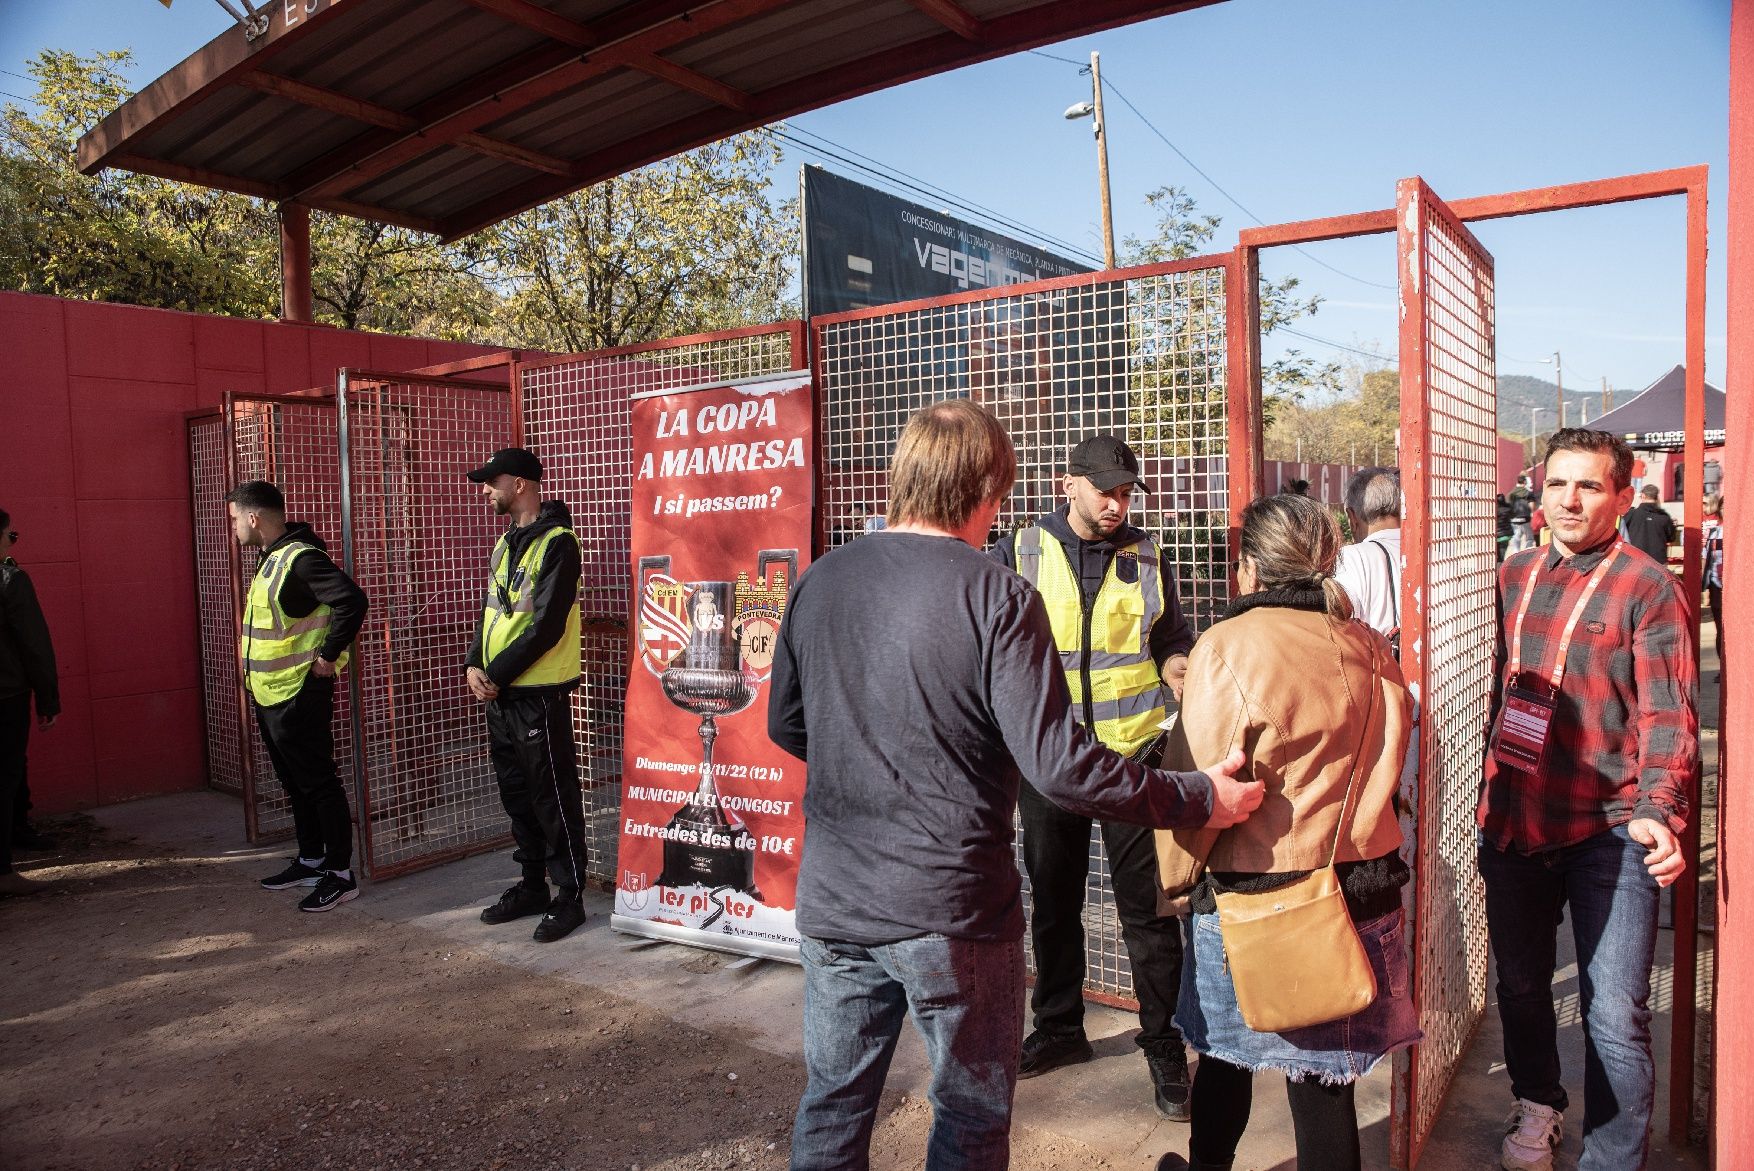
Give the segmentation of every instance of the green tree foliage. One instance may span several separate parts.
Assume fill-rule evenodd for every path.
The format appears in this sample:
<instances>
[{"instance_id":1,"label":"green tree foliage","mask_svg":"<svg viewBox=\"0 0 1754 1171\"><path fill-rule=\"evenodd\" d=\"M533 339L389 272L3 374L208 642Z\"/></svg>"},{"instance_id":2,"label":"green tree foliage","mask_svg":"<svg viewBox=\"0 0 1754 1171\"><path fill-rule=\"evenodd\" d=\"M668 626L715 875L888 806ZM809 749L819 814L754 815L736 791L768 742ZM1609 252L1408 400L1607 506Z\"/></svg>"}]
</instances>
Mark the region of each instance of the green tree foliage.
<instances>
[{"instance_id":1,"label":"green tree foliage","mask_svg":"<svg viewBox=\"0 0 1754 1171\"><path fill-rule=\"evenodd\" d=\"M766 198L769 170L779 159L775 141L752 133L720 141L551 202L486 231L484 247L500 302L496 315L501 332L541 348L582 351L781 318L792 255L796 253L792 208L775 209Z\"/></svg>"},{"instance_id":2,"label":"green tree foliage","mask_svg":"<svg viewBox=\"0 0 1754 1171\"><path fill-rule=\"evenodd\" d=\"M0 285L21 291L242 316L270 314L278 297L275 246L278 238L272 215L258 200L112 169L92 178L78 173L76 139L129 95L122 72L133 60L128 52L104 52L88 58L48 49L28 65L38 88L38 112L33 115L9 103L0 114Z\"/></svg>"},{"instance_id":3,"label":"green tree foliage","mask_svg":"<svg viewBox=\"0 0 1754 1171\"><path fill-rule=\"evenodd\" d=\"M1220 216L1200 213L1194 200L1181 187L1163 186L1146 194L1146 204L1158 216L1150 237L1126 236L1122 243L1123 264L1132 265L1162 263L1199 255L1212 241L1222 221ZM1290 348L1280 358L1262 366L1263 412L1268 425L1290 405L1302 401L1305 396L1339 389L1340 364L1321 361ZM1276 282L1263 279L1259 288L1262 337L1318 311L1322 297L1299 295L1300 279L1292 275Z\"/></svg>"},{"instance_id":4,"label":"green tree foliage","mask_svg":"<svg viewBox=\"0 0 1754 1171\"><path fill-rule=\"evenodd\" d=\"M1394 459L1396 429L1400 426L1400 376L1394 369L1350 365L1341 374L1342 392L1314 405L1303 401L1290 403L1266 429L1264 452L1266 458L1303 461L1327 463L1368 463L1380 458L1390 461Z\"/></svg>"},{"instance_id":5,"label":"green tree foliage","mask_svg":"<svg viewBox=\"0 0 1754 1171\"><path fill-rule=\"evenodd\" d=\"M777 147L753 134L696 150L548 204L449 246L424 233L319 212L312 213L313 309L318 321L352 328L533 348L582 350L768 321L785 316L795 211L767 202L767 174ZM131 94L122 72L133 62L126 50L87 56L45 50L28 66L38 89L34 112L9 104L0 113L0 288L246 317L273 316L279 308L278 226L273 208L261 200L112 169L88 178L76 169L76 140Z\"/></svg>"}]
</instances>

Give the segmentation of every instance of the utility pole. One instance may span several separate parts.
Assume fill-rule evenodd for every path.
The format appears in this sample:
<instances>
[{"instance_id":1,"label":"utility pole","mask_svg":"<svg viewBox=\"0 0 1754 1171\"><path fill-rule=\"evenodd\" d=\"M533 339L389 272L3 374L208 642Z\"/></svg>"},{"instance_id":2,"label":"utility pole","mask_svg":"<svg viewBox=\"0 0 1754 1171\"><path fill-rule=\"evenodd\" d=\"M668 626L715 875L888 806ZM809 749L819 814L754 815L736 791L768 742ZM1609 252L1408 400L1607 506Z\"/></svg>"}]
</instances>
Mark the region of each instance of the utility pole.
<instances>
[{"instance_id":1,"label":"utility pole","mask_svg":"<svg viewBox=\"0 0 1754 1171\"><path fill-rule=\"evenodd\" d=\"M1559 429L1564 429L1566 422L1562 372L1560 352L1556 350L1553 354L1557 388L1557 425Z\"/></svg>"},{"instance_id":2,"label":"utility pole","mask_svg":"<svg viewBox=\"0 0 1754 1171\"><path fill-rule=\"evenodd\" d=\"M1602 379L1602 408L1604 414L1613 410L1613 392L1605 375Z\"/></svg>"},{"instance_id":3,"label":"utility pole","mask_svg":"<svg viewBox=\"0 0 1754 1171\"><path fill-rule=\"evenodd\" d=\"M1097 141L1100 195L1105 270L1113 270L1116 266L1110 191L1108 157L1099 54L1093 50L1091 54L1091 67L1093 83L1093 112L1095 136Z\"/></svg>"}]
</instances>

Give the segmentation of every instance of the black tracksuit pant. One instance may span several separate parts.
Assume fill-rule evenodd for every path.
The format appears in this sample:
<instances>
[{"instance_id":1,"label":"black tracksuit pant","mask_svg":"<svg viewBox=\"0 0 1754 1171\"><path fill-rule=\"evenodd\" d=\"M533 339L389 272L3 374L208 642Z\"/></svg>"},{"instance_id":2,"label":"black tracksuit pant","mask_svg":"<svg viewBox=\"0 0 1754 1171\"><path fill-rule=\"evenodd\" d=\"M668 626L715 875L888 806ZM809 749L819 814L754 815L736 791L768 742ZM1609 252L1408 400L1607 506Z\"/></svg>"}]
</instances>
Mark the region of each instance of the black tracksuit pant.
<instances>
[{"instance_id":1,"label":"black tracksuit pant","mask_svg":"<svg viewBox=\"0 0 1754 1171\"><path fill-rule=\"evenodd\" d=\"M31 696L28 691L14 696L0 697L0 874L12 871L12 844L14 832L21 823L25 803L19 798L26 783L27 750L31 723Z\"/></svg>"},{"instance_id":2,"label":"black tracksuit pant","mask_svg":"<svg viewBox=\"0 0 1754 1171\"><path fill-rule=\"evenodd\" d=\"M1084 1025L1083 988L1087 961L1082 913L1086 900L1092 820L1064 812L1024 782L1019 795L1026 872L1030 880L1032 905L1030 926L1036 973L1031 1003L1035 1028L1052 1033L1080 1033ZM1114 896L1140 1009L1138 1045L1148 1053L1159 1053L1181 1042L1172 1022L1181 977L1182 943L1177 919L1157 914L1158 887L1155 842L1151 829L1120 822L1100 822L1109 863Z\"/></svg>"},{"instance_id":3,"label":"black tracksuit pant","mask_svg":"<svg viewBox=\"0 0 1754 1171\"><path fill-rule=\"evenodd\" d=\"M296 696L277 705L255 705L257 721L274 769L289 798L300 858L323 857L322 870L344 870L350 868L352 853L352 820L348 799L335 764L332 724L336 678L308 674Z\"/></svg>"},{"instance_id":4,"label":"black tracksuit pant","mask_svg":"<svg viewBox=\"0 0 1754 1171\"><path fill-rule=\"evenodd\" d=\"M587 860L584 841L582 795L568 689L507 689L487 704L490 754L516 845L514 860L519 863L526 886L543 886L550 877L563 898L577 898L583 886Z\"/></svg>"}]
</instances>

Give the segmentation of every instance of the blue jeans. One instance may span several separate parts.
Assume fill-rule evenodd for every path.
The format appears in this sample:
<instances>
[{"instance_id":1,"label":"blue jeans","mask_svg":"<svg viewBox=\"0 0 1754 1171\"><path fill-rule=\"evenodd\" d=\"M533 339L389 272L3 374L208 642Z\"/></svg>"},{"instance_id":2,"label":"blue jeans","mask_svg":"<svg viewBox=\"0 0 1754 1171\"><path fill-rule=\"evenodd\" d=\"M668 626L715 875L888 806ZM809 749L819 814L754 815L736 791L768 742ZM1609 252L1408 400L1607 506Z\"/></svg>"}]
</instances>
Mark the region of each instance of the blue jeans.
<instances>
[{"instance_id":1,"label":"blue jeans","mask_svg":"<svg viewBox=\"0 0 1754 1171\"><path fill-rule=\"evenodd\" d=\"M934 1113L925 1162L926 1171L1001 1171L1009 1165L1009 1131L1023 1027L1024 965L1022 941L979 942L930 934L898 942L871 946L805 937L799 942L804 971L804 1043L807 1083L796 1117L790 1165L793 1171L864 1171L878 1103L905 1014L911 1017L924 1038L933 1073L929 1094Z\"/></svg>"},{"instance_id":2,"label":"blue jeans","mask_svg":"<svg viewBox=\"0 0 1754 1171\"><path fill-rule=\"evenodd\" d=\"M1556 930L1569 903L1579 971L1579 993L1585 1033L1583 1153L1579 1171L1628 1171L1645 1166L1654 1100L1654 1066L1651 1047L1649 995L1659 907L1659 888L1642 863L1646 850L1621 826L1569 846L1530 855L1480 845L1479 868L1485 883L1489 935L1498 970L1497 994L1513 1095L1561 1110L1569 1103L1561 1078L1552 980L1556 964Z\"/></svg>"}]
</instances>

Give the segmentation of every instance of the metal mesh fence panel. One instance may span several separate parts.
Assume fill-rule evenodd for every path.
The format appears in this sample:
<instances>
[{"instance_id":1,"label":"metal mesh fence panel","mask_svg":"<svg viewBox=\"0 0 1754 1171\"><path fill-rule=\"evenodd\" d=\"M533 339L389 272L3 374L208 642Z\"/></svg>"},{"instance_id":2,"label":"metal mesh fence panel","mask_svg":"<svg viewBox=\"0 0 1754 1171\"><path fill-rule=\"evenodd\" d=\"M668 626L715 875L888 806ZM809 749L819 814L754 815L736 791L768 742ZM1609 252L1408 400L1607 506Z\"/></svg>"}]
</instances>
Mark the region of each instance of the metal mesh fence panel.
<instances>
[{"instance_id":1,"label":"metal mesh fence panel","mask_svg":"<svg viewBox=\"0 0 1754 1171\"><path fill-rule=\"evenodd\" d=\"M1397 1165L1411 1166L1436 1120L1448 1085L1484 1011L1487 956L1484 891L1476 866L1475 810L1482 778L1482 741L1489 715L1496 614L1496 398L1492 258L1421 182L1406 181L1401 188L1402 333L1404 482L1406 491L1405 667L1421 708L1417 779L1407 801L1416 878L1411 901L1415 994L1426 1039L1398 1060L1396 1089L1409 1108L1399 1112L1410 1132L1397 1138Z\"/></svg>"},{"instance_id":2,"label":"metal mesh fence panel","mask_svg":"<svg viewBox=\"0 0 1754 1171\"><path fill-rule=\"evenodd\" d=\"M544 493L570 502L582 551L581 584L583 675L573 701L573 725L578 744L587 833L587 874L605 882L614 882L619 834L624 702L629 651L627 630L632 570L629 537L632 462L629 401L635 394L786 372L802 365L797 323L781 323L763 329L701 339L685 339L574 357L547 364L521 367L518 375L525 444L544 461Z\"/></svg>"},{"instance_id":3,"label":"metal mesh fence panel","mask_svg":"<svg viewBox=\"0 0 1754 1171\"><path fill-rule=\"evenodd\" d=\"M512 440L510 400L504 389L458 381L341 372L340 390L347 463L347 551L351 573L372 603L359 639L359 668L354 680L357 733L366 750L360 762L362 853L374 879L402 873L494 846L510 837L490 762L484 713L466 686L463 660L479 616L490 553L505 524L464 476Z\"/></svg>"},{"instance_id":4,"label":"metal mesh fence panel","mask_svg":"<svg viewBox=\"0 0 1754 1171\"><path fill-rule=\"evenodd\" d=\"M1105 432L1122 436L1140 456L1142 477L1154 491L1136 498L1130 520L1158 538L1178 584L1182 608L1197 631L1216 619L1228 598L1231 445L1226 341L1227 273L1221 260L1154 267L1078 283L1060 281L818 319L816 356L822 415L823 511L828 546L854 539L871 509L885 510L888 459L906 419L925 404L965 396L988 405L1005 425L1017 449L1019 478L993 536L1004 536L1058 506L1067 452L1083 436ZM1092 829L1086 907L1087 993L1130 1002L1133 988L1100 831Z\"/></svg>"},{"instance_id":5,"label":"metal mesh fence panel","mask_svg":"<svg viewBox=\"0 0 1754 1171\"><path fill-rule=\"evenodd\" d=\"M288 522L306 522L329 546L331 555L339 559L341 536L341 477L336 404L329 398L268 398L228 395L226 404L232 435L235 483L258 479L276 484L286 498ZM252 842L289 837L293 828L290 803L273 768L252 713L241 722L247 829ZM351 699L344 688L337 688L334 718L335 756L341 777L353 803ZM257 549L242 549L237 560L239 599L243 597L260 561ZM232 541L223 502L207 515L196 515L197 531L217 529L223 541ZM235 628L229 653L235 656Z\"/></svg>"},{"instance_id":6,"label":"metal mesh fence panel","mask_svg":"<svg viewBox=\"0 0 1754 1171\"><path fill-rule=\"evenodd\" d=\"M217 414L190 420L188 427L199 641L201 656L207 770L209 787L242 797L245 789L237 651L236 566L232 533L219 520L225 513L224 497L232 486L230 445L224 415Z\"/></svg>"}]
</instances>

